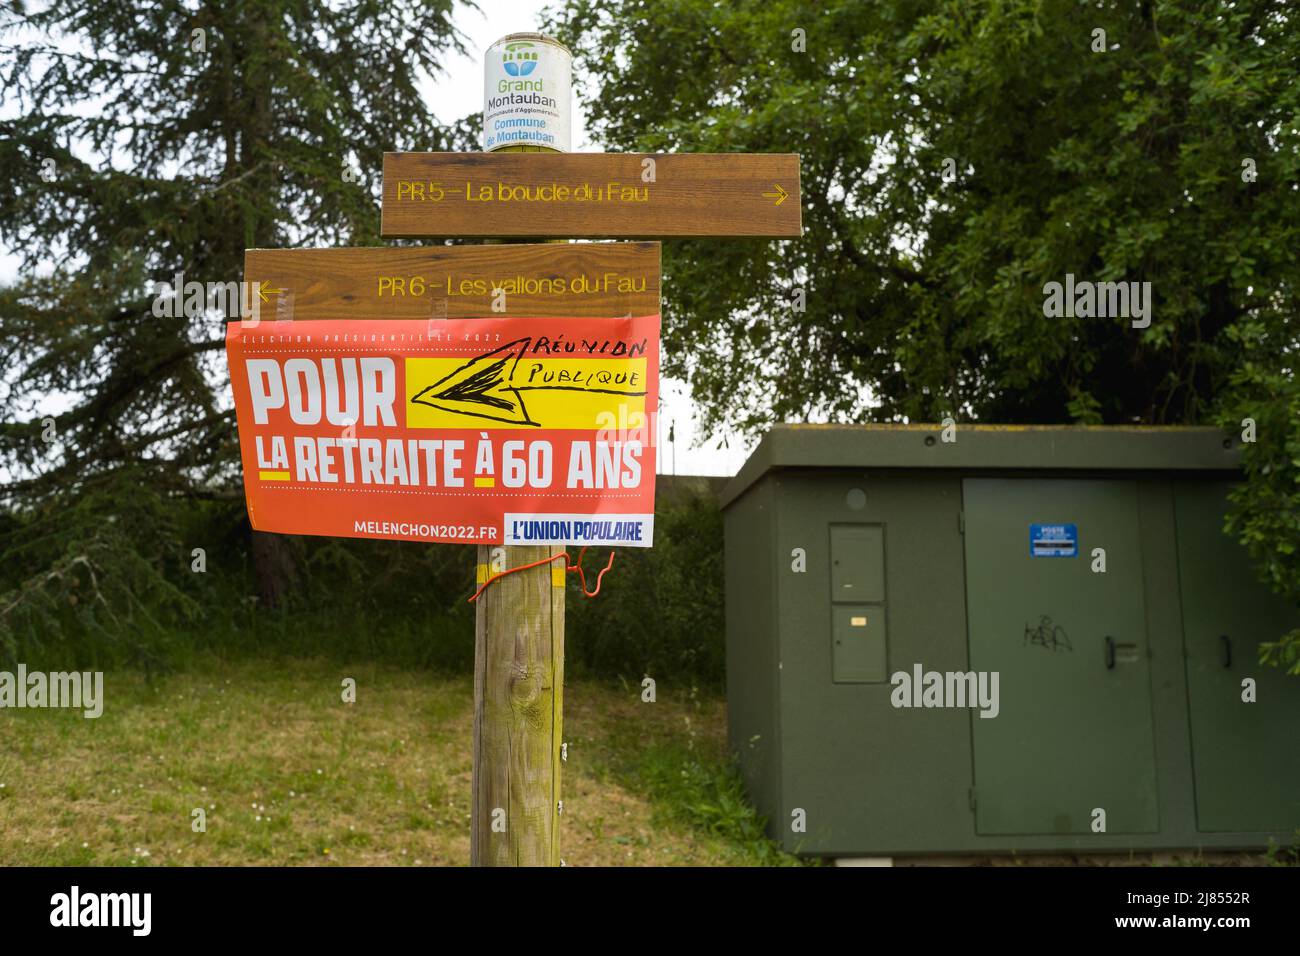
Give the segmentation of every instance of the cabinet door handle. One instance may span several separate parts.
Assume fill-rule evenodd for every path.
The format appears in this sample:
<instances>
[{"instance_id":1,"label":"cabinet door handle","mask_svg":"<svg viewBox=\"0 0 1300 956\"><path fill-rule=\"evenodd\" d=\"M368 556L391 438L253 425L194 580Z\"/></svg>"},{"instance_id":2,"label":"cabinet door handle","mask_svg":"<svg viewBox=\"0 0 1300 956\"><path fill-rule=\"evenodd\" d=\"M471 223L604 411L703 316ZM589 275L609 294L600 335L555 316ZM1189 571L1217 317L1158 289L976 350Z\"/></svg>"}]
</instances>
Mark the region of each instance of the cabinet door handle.
<instances>
[{"instance_id":1,"label":"cabinet door handle","mask_svg":"<svg viewBox=\"0 0 1300 956\"><path fill-rule=\"evenodd\" d=\"M1106 647L1106 665L1107 669L1114 669L1116 657L1116 646L1115 639L1109 635L1105 637Z\"/></svg>"},{"instance_id":2,"label":"cabinet door handle","mask_svg":"<svg viewBox=\"0 0 1300 956\"><path fill-rule=\"evenodd\" d=\"M1224 662L1223 663L1224 668L1231 668L1232 662L1232 652L1231 639L1227 634L1219 636L1222 644Z\"/></svg>"}]
</instances>

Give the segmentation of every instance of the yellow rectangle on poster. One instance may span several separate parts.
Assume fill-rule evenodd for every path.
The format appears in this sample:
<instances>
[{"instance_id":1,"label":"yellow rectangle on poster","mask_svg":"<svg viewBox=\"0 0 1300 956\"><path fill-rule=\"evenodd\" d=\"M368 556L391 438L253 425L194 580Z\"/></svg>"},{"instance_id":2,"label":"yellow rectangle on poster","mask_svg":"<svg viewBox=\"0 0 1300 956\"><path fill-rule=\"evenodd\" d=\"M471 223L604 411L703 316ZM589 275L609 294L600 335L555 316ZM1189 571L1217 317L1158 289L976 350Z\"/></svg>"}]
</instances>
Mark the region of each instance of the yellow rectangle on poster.
<instances>
[{"instance_id":1,"label":"yellow rectangle on poster","mask_svg":"<svg viewBox=\"0 0 1300 956\"><path fill-rule=\"evenodd\" d=\"M481 358L405 358L407 427L416 428L500 428L595 429L646 427L644 394L647 389L647 359L529 358L494 361Z\"/></svg>"}]
</instances>

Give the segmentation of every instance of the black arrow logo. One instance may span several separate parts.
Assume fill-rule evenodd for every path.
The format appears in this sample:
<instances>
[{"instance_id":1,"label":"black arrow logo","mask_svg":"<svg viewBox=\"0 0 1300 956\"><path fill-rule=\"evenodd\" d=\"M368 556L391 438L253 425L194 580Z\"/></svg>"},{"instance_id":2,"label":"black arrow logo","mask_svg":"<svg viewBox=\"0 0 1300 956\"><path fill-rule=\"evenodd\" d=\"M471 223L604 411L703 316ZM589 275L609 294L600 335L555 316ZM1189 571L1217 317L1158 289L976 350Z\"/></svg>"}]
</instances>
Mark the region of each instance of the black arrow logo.
<instances>
[{"instance_id":1,"label":"black arrow logo","mask_svg":"<svg viewBox=\"0 0 1300 956\"><path fill-rule=\"evenodd\" d=\"M526 385L516 387L513 383L515 370L531 342L531 338L522 338L476 357L433 384L422 389L412 398L412 402L461 415L541 428L541 423L532 420L523 399L522 391L568 391L635 396L645 396L645 390L617 388L603 388L580 384Z\"/></svg>"},{"instance_id":2,"label":"black arrow logo","mask_svg":"<svg viewBox=\"0 0 1300 956\"><path fill-rule=\"evenodd\" d=\"M510 384L514 370L531 340L523 338L472 359L437 382L423 389L411 398L412 402L454 413L497 421L541 427L539 423L531 420L521 395Z\"/></svg>"}]
</instances>

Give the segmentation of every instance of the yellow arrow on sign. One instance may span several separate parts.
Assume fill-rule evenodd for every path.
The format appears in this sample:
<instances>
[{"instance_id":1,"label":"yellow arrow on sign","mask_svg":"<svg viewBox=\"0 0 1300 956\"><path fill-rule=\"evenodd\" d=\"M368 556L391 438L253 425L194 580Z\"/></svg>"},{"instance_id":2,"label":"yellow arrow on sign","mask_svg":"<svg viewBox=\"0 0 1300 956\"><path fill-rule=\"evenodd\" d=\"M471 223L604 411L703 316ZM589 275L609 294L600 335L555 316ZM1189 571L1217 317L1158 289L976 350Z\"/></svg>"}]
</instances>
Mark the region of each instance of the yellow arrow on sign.
<instances>
[{"instance_id":1,"label":"yellow arrow on sign","mask_svg":"<svg viewBox=\"0 0 1300 956\"><path fill-rule=\"evenodd\" d=\"M286 290L282 289L266 288L260 281L257 285L259 296L264 303L270 301L267 297L268 294L281 294Z\"/></svg>"},{"instance_id":2,"label":"yellow arrow on sign","mask_svg":"<svg viewBox=\"0 0 1300 956\"><path fill-rule=\"evenodd\" d=\"M780 206L788 195L787 191L779 184L772 184L776 192L766 192L762 194L765 198L775 198L775 206Z\"/></svg>"}]
</instances>

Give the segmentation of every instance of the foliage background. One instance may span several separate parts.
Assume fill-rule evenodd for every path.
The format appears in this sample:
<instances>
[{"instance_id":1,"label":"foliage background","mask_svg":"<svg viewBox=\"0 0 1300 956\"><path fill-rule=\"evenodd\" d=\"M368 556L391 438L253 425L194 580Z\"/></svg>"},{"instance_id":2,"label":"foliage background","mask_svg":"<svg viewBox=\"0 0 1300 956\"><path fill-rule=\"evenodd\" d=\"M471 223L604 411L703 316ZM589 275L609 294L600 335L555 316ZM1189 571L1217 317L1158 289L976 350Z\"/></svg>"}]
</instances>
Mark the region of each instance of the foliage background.
<instances>
[{"instance_id":1,"label":"foliage background","mask_svg":"<svg viewBox=\"0 0 1300 956\"><path fill-rule=\"evenodd\" d=\"M1288 2L998 0L827 0L567 0L551 19L592 79L583 105L607 150L792 151L802 154L806 236L798 242L665 243L665 372L688 381L709 425L754 433L775 420L1051 422L1258 425L1229 527L1251 549L1263 580L1300 604L1300 391L1295 382L1300 224L1300 33ZM250 532L243 514L218 315L159 321L150 312L154 284L182 271L197 281L238 281L246 246L377 244L377 174L350 181L344 169L378 171L383 149L473 149L475 120L440 127L417 91L457 44L454 0L253 0L224 4L19 2L0 14L0 244L24 254L19 280L0 295L0 655L167 665L196 650L360 653L421 664L466 665L471 562L458 548L284 538ZM650 669L717 683L721 673L718 515L700 501L675 503L659 517L662 544L648 554L623 552L611 590L595 604L571 600L570 671L633 676ZM1152 326L1136 331L1123 319L1043 319L1041 287L1065 275L1154 284ZM1271 645L1271 657L1300 669L1298 633ZM192 548L206 549L208 572L191 573ZM1106 53L1092 52L1095 29L1106 30Z\"/></svg>"},{"instance_id":2,"label":"foliage background","mask_svg":"<svg viewBox=\"0 0 1300 956\"><path fill-rule=\"evenodd\" d=\"M890 0L886 2L746 0L717 4L703 0L570 0L551 22L593 81L582 91L591 126L610 151L795 152L801 156L805 236L786 242L677 242L664 245L665 372L688 381L709 422L753 432L774 421L979 421L996 423L1219 424L1237 434L1248 417L1258 426L1229 527L1253 554L1262 580L1300 606L1300 320L1300 25L1295 4L1279 0L1079 3L1074 0ZM1043 286L1068 274L1094 281L1150 281L1155 299L1150 328L1133 329L1127 318L1043 318ZM1269 645L1268 656L1300 672L1300 631ZM796 288L805 292L805 310L794 308Z\"/></svg>"}]
</instances>

